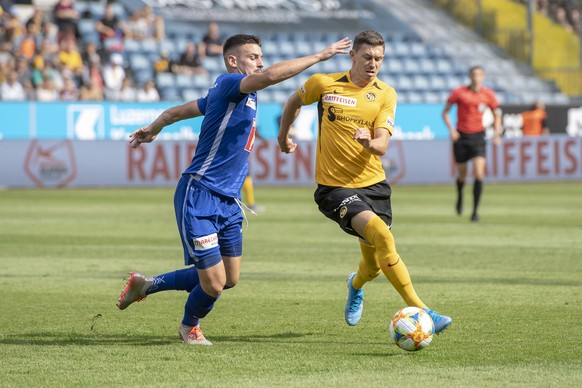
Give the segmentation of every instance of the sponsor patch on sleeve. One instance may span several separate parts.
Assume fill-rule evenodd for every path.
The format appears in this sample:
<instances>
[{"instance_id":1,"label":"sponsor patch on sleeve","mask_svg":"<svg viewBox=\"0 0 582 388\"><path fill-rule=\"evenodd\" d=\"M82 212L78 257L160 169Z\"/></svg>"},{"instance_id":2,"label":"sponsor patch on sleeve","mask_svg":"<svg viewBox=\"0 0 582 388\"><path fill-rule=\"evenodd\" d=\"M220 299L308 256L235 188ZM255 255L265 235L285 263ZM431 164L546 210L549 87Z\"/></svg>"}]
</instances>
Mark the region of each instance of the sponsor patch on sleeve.
<instances>
[{"instance_id":1,"label":"sponsor patch on sleeve","mask_svg":"<svg viewBox=\"0 0 582 388\"><path fill-rule=\"evenodd\" d=\"M394 119L392 117L388 116L386 120L386 122L390 127L394 127Z\"/></svg>"},{"instance_id":2,"label":"sponsor patch on sleeve","mask_svg":"<svg viewBox=\"0 0 582 388\"><path fill-rule=\"evenodd\" d=\"M196 251L198 251L207 250L218 246L218 238L217 233L212 233L214 234L199 237L193 239L194 247Z\"/></svg>"}]
</instances>

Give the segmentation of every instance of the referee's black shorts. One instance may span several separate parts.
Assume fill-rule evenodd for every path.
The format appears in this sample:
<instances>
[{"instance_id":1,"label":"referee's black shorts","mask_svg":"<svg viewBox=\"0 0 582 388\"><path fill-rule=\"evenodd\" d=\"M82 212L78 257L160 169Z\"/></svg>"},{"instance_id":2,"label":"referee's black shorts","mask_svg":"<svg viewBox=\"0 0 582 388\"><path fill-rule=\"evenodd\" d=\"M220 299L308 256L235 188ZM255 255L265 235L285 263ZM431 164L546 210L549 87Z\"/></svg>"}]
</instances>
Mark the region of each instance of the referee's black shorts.
<instances>
[{"instance_id":1,"label":"referee's black shorts","mask_svg":"<svg viewBox=\"0 0 582 388\"><path fill-rule=\"evenodd\" d=\"M376 184L362 188L353 188L335 187L320 185L319 184L314 194L314 199L317 204L320 211L327 217L339 224L342 230L349 234L364 238L364 236L360 236L351 226L351 219L357 214L366 210L371 210L377 215L390 227L392 223L391 196L391 189L389 185L385 180Z\"/></svg>"},{"instance_id":2,"label":"referee's black shorts","mask_svg":"<svg viewBox=\"0 0 582 388\"><path fill-rule=\"evenodd\" d=\"M485 132L484 130L480 132L469 134L460 132L460 137L453 145L453 150L456 163L465 163L475 157L481 156L486 157L486 149Z\"/></svg>"}]
</instances>

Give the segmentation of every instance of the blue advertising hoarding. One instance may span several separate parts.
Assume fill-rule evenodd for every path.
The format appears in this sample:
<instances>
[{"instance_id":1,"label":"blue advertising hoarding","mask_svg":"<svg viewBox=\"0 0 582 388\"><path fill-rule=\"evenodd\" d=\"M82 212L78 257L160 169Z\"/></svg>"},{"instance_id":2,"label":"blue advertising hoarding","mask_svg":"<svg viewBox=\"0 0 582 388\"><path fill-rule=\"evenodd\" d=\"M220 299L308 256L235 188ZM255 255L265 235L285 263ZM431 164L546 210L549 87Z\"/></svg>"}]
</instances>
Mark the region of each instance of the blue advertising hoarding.
<instances>
[{"instance_id":1,"label":"blue advertising hoarding","mask_svg":"<svg viewBox=\"0 0 582 388\"><path fill-rule=\"evenodd\" d=\"M126 140L131 132L150 123L160 114L176 103L140 103L86 102L67 103L63 102L48 103L32 102L2 102L0 106L0 114L3 119L0 124L0 139L13 140L44 139L95 140ZM425 140L448 138L449 134L441 118L443 106L439 104L398 105L396 117L395 139ZM282 108L281 104L271 103L261 103L258 110L258 130L264 139L277 139L278 123ZM294 126L294 137L300 140L310 140L316 138L318 121L316 105L304 107ZM202 118L197 118L179 122L165 128L158 139L187 140L197 140ZM456 114L452 110L451 117L454 123Z\"/></svg>"}]
</instances>

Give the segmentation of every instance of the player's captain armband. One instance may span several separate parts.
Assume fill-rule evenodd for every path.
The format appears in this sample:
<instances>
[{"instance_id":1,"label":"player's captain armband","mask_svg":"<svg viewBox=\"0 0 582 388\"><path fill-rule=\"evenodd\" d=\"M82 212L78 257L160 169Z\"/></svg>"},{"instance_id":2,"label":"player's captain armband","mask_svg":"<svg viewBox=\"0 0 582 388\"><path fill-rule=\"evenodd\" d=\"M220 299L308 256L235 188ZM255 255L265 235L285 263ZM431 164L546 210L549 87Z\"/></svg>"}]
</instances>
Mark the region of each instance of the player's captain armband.
<instances>
[{"instance_id":1,"label":"player's captain armband","mask_svg":"<svg viewBox=\"0 0 582 388\"><path fill-rule=\"evenodd\" d=\"M210 249L215 247L218 246L218 238L217 233L212 233L214 234L199 237L193 239L194 247L196 251L198 251Z\"/></svg>"},{"instance_id":2,"label":"player's captain armband","mask_svg":"<svg viewBox=\"0 0 582 388\"><path fill-rule=\"evenodd\" d=\"M386 122L390 127L394 127L394 119L392 117L388 116L386 120Z\"/></svg>"}]
</instances>

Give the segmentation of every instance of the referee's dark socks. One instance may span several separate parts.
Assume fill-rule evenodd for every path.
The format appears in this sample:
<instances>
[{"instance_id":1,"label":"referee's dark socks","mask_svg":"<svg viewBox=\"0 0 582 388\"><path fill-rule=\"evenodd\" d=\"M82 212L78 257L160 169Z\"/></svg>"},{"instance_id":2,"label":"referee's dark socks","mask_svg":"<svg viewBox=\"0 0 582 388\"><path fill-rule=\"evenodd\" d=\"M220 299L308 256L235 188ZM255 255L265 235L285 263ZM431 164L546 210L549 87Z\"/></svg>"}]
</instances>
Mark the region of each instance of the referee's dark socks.
<instances>
[{"instance_id":1,"label":"referee's dark socks","mask_svg":"<svg viewBox=\"0 0 582 388\"><path fill-rule=\"evenodd\" d=\"M457 187L457 197L456 210L457 214L461 214L463 210L463 192L464 184L465 182L458 179L457 179L456 183Z\"/></svg>"},{"instance_id":2,"label":"referee's dark socks","mask_svg":"<svg viewBox=\"0 0 582 388\"><path fill-rule=\"evenodd\" d=\"M474 201L473 212L476 215L479 204L483 188L483 181L481 180L475 180L473 188L473 197Z\"/></svg>"}]
</instances>

